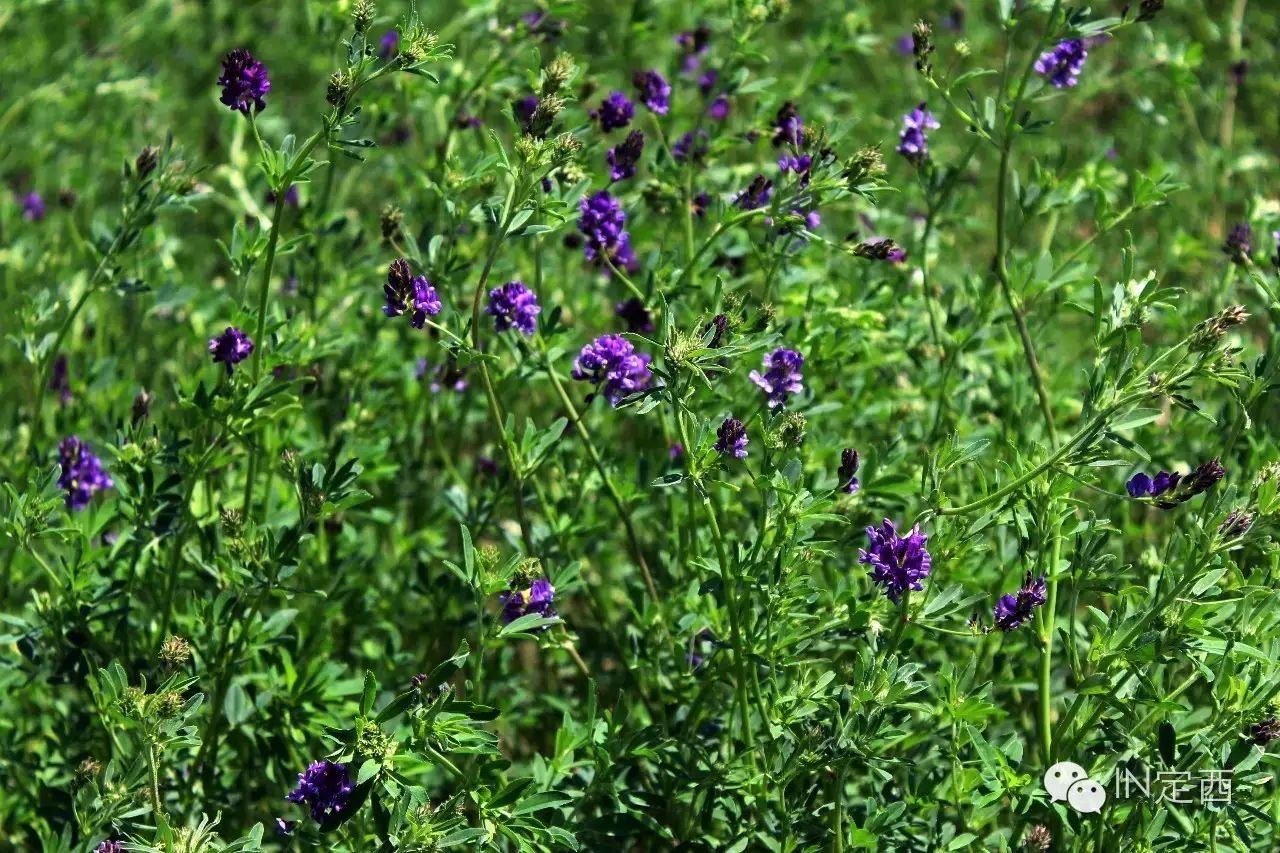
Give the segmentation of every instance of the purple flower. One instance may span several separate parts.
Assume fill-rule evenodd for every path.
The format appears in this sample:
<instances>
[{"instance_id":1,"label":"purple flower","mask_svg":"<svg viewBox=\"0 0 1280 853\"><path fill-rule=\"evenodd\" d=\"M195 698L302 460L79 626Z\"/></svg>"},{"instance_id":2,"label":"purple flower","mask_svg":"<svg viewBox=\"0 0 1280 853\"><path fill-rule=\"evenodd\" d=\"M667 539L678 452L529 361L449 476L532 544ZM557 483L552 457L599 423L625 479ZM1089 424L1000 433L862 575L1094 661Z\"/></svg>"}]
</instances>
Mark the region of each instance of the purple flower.
<instances>
[{"instance_id":1,"label":"purple flower","mask_svg":"<svg viewBox=\"0 0 1280 853\"><path fill-rule=\"evenodd\" d=\"M1025 576L1023 584L1016 594L1005 594L998 600L993 612L995 627L1004 632L1012 631L1032 618L1035 609L1046 602L1046 581L1043 576L1034 578L1029 570Z\"/></svg>"},{"instance_id":2,"label":"purple flower","mask_svg":"<svg viewBox=\"0 0 1280 853\"><path fill-rule=\"evenodd\" d=\"M644 334L651 333L654 329L653 317L640 299L633 297L623 302L619 303L615 306L615 315L626 323L628 332Z\"/></svg>"},{"instance_id":3,"label":"purple flower","mask_svg":"<svg viewBox=\"0 0 1280 853\"><path fill-rule=\"evenodd\" d=\"M503 606L502 619L504 624L509 624L530 613L535 613L545 618L555 618L557 614L553 606L555 590L547 578L538 578L526 589L513 589L499 594L499 599ZM546 630L546 625L541 630Z\"/></svg>"},{"instance_id":4,"label":"purple flower","mask_svg":"<svg viewBox=\"0 0 1280 853\"><path fill-rule=\"evenodd\" d=\"M296 208L299 206L299 192L296 184L291 184L285 192L284 199L285 206ZM268 203L274 205L277 197L275 192L269 189L266 195L266 199Z\"/></svg>"},{"instance_id":5,"label":"purple flower","mask_svg":"<svg viewBox=\"0 0 1280 853\"><path fill-rule=\"evenodd\" d=\"M774 408L787 403L789 395L803 392L803 377L800 370L804 363L804 357L797 351L784 348L778 348L764 358L765 373L752 370L749 375L750 380L765 392L769 408Z\"/></svg>"},{"instance_id":6,"label":"purple flower","mask_svg":"<svg viewBox=\"0 0 1280 853\"><path fill-rule=\"evenodd\" d=\"M102 468L101 460L77 437L73 435L64 439L59 445L59 464L61 468L58 484L65 492L65 505L69 510L80 511L88 505L92 497L97 491L112 488L115 484Z\"/></svg>"},{"instance_id":7,"label":"purple flower","mask_svg":"<svg viewBox=\"0 0 1280 853\"><path fill-rule=\"evenodd\" d=\"M408 260L398 259L390 264L384 290L385 304L382 309L385 316L396 317L405 314L412 305L413 311L410 322L414 328L424 328L426 316L439 314L442 307L437 291L424 276L413 276Z\"/></svg>"},{"instance_id":8,"label":"purple flower","mask_svg":"<svg viewBox=\"0 0 1280 853\"><path fill-rule=\"evenodd\" d=\"M684 454L684 447L682 443L676 441L669 449L669 455L670 459L675 460L682 458Z\"/></svg>"},{"instance_id":9,"label":"purple flower","mask_svg":"<svg viewBox=\"0 0 1280 853\"><path fill-rule=\"evenodd\" d=\"M594 112L592 117L598 120L603 132L624 128L629 124L634 116L634 106L622 91L613 91L602 101L600 107Z\"/></svg>"},{"instance_id":10,"label":"purple flower","mask_svg":"<svg viewBox=\"0 0 1280 853\"><path fill-rule=\"evenodd\" d=\"M905 261L907 254L906 250L898 245L890 238L876 236L860 243L854 248L854 254L859 257L896 263Z\"/></svg>"},{"instance_id":11,"label":"purple flower","mask_svg":"<svg viewBox=\"0 0 1280 853\"><path fill-rule=\"evenodd\" d=\"M1216 458L1203 463L1184 476L1174 472L1161 471L1153 478L1142 472L1138 472L1126 482L1126 490L1132 498L1152 498L1155 506L1162 509L1171 509L1208 490L1225 476L1225 470Z\"/></svg>"},{"instance_id":12,"label":"purple flower","mask_svg":"<svg viewBox=\"0 0 1280 853\"><path fill-rule=\"evenodd\" d=\"M323 760L312 763L304 773L300 773L298 787L286 796L287 801L309 806L312 819L321 824L332 818L342 814L350 804L350 798L355 789L346 765Z\"/></svg>"},{"instance_id":13,"label":"purple flower","mask_svg":"<svg viewBox=\"0 0 1280 853\"><path fill-rule=\"evenodd\" d=\"M399 34L397 30L393 29L388 31L380 38L379 45L379 58L385 61L390 59L398 54Z\"/></svg>"},{"instance_id":14,"label":"purple flower","mask_svg":"<svg viewBox=\"0 0 1280 853\"><path fill-rule=\"evenodd\" d=\"M895 42L895 48L898 54L905 56L914 56L914 38L912 33L907 33L899 37Z\"/></svg>"},{"instance_id":15,"label":"purple flower","mask_svg":"<svg viewBox=\"0 0 1280 853\"><path fill-rule=\"evenodd\" d=\"M674 40L683 50L684 54L681 66L683 71L687 73L695 71L700 62L699 57L707 52L710 38L710 29L704 24L699 24L694 30L681 32L675 36Z\"/></svg>"},{"instance_id":16,"label":"purple flower","mask_svg":"<svg viewBox=\"0 0 1280 853\"><path fill-rule=\"evenodd\" d=\"M610 176L612 181L618 181L632 177L636 174L636 168L643 151L645 140L643 132L639 130L632 130L622 143L609 149L606 155L607 164L611 167Z\"/></svg>"},{"instance_id":17,"label":"purple flower","mask_svg":"<svg viewBox=\"0 0 1280 853\"><path fill-rule=\"evenodd\" d=\"M726 95L721 94L716 97L709 106L707 110L707 115L712 119L716 121L722 121L729 115L729 101Z\"/></svg>"},{"instance_id":18,"label":"purple flower","mask_svg":"<svg viewBox=\"0 0 1280 853\"><path fill-rule=\"evenodd\" d=\"M1280 736L1280 720L1274 716L1270 716L1250 726L1250 737L1256 745L1263 746Z\"/></svg>"},{"instance_id":19,"label":"purple flower","mask_svg":"<svg viewBox=\"0 0 1280 853\"><path fill-rule=\"evenodd\" d=\"M672 155L675 160L682 163L691 160L696 163L701 161L708 151L707 138L707 131L699 129L696 134L692 132L685 132L672 146Z\"/></svg>"},{"instance_id":20,"label":"purple flower","mask_svg":"<svg viewBox=\"0 0 1280 853\"><path fill-rule=\"evenodd\" d=\"M1137 472L1126 484L1126 489L1131 497L1155 497L1177 487L1182 475L1175 472L1160 471L1153 479L1143 472Z\"/></svg>"},{"instance_id":21,"label":"purple flower","mask_svg":"<svg viewBox=\"0 0 1280 853\"><path fill-rule=\"evenodd\" d=\"M413 280L413 304L414 312L410 319L410 323L414 328L423 329L427 315L435 316L439 314L442 309L442 304L436 290L424 276L415 276Z\"/></svg>"},{"instance_id":22,"label":"purple flower","mask_svg":"<svg viewBox=\"0 0 1280 853\"><path fill-rule=\"evenodd\" d=\"M583 347L575 361L571 375L574 380L589 382L598 387L603 385L603 394L610 405L616 407L624 396L647 388L652 379L649 365L651 358L648 354L636 353L630 341L620 335L604 335Z\"/></svg>"},{"instance_id":23,"label":"purple flower","mask_svg":"<svg viewBox=\"0 0 1280 853\"><path fill-rule=\"evenodd\" d=\"M521 20L528 28L529 34L541 38L545 41L553 41L559 38L564 32L568 25L565 20L554 20L545 12L541 10L534 10L521 16Z\"/></svg>"},{"instance_id":24,"label":"purple flower","mask_svg":"<svg viewBox=\"0 0 1280 853\"><path fill-rule=\"evenodd\" d=\"M639 270L639 264L631 246L629 233L623 232L619 238L617 246L610 257L611 264L629 274L633 274ZM607 274L612 275L611 270L606 270Z\"/></svg>"},{"instance_id":25,"label":"purple flower","mask_svg":"<svg viewBox=\"0 0 1280 853\"><path fill-rule=\"evenodd\" d=\"M1227 538L1232 538L1244 535L1252 526L1254 519L1254 514L1239 510L1232 510L1218 527L1218 533Z\"/></svg>"},{"instance_id":26,"label":"purple flower","mask_svg":"<svg viewBox=\"0 0 1280 853\"><path fill-rule=\"evenodd\" d=\"M535 294L520 281L512 280L490 291L486 313L495 317L495 328L499 333L513 327L527 336L532 336L536 330L537 316L541 310Z\"/></svg>"},{"instance_id":27,"label":"purple flower","mask_svg":"<svg viewBox=\"0 0 1280 853\"><path fill-rule=\"evenodd\" d=\"M1222 250L1232 262L1238 265L1246 265L1250 262L1253 248L1251 228L1247 222L1240 222L1232 227L1223 245Z\"/></svg>"},{"instance_id":28,"label":"purple flower","mask_svg":"<svg viewBox=\"0 0 1280 853\"><path fill-rule=\"evenodd\" d=\"M96 847L94 853L124 853L124 849L121 842L117 840L104 840Z\"/></svg>"},{"instance_id":29,"label":"purple flower","mask_svg":"<svg viewBox=\"0 0 1280 853\"><path fill-rule=\"evenodd\" d=\"M757 175L744 191L740 193L735 202L737 206L743 210L752 210L764 207L768 205L772 194L773 182L762 175Z\"/></svg>"},{"instance_id":30,"label":"purple flower","mask_svg":"<svg viewBox=\"0 0 1280 853\"><path fill-rule=\"evenodd\" d=\"M72 400L71 386L69 380L68 362L65 354L59 354L54 362L48 384L48 390L59 392L60 401L64 406Z\"/></svg>"},{"instance_id":31,"label":"purple flower","mask_svg":"<svg viewBox=\"0 0 1280 853\"><path fill-rule=\"evenodd\" d=\"M860 465L860 456L857 450L852 448L844 448L842 452L840 465L837 472L840 483L839 490L849 494L854 494L860 489L860 482L856 475Z\"/></svg>"},{"instance_id":32,"label":"purple flower","mask_svg":"<svg viewBox=\"0 0 1280 853\"><path fill-rule=\"evenodd\" d=\"M524 132L529 133L531 129L530 124L539 103L537 95L529 95L512 102L512 111L514 116Z\"/></svg>"},{"instance_id":33,"label":"purple flower","mask_svg":"<svg viewBox=\"0 0 1280 853\"><path fill-rule=\"evenodd\" d=\"M785 175L792 172L796 173L798 186L802 189L809 185L812 174L812 156L806 155L785 155L779 158L778 165L781 172Z\"/></svg>"},{"instance_id":34,"label":"purple flower","mask_svg":"<svg viewBox=\"0 0 1280 853\"><path fill-rule=\"evenodd\" d=\"M719 72L715 69L708 69L698 78L698 86L701 93L704 97L709 96L715 87L719 77Z\"/></svg>"},{"instance_id":35,"label":"purple flower","mask_svg":"<svg viewBox=\"0 0 1280 853\"><path fill-rule=\"evenodd\" d=\"M925 130L937 129L941 126L932 113L925 109L926 104L922 101L913 111L903 117L903 128L898 145L895 150L913 164L918 165L928 159L928 142Z\"/></svg>"},{"instance_id":36,"label":"purple flower","mask_svg":"<svg viewBox=\"0 0 1280 853\"><path fill-rule=\"evenodd\" d=\"M224 57L222 75L216 82L222 87L221 102L229 108L248 116L252 108L259 112L266 108L264 97L270 89L271 85L266 68L247 49L240 48L229 51Z\"/></svg>"},{"instance_id":37,"label":"purple flower","mask_svg":"<svg viewBox=\"0 0 1280 853\"><path fill-rule=\"evenodd\" d=\"M227 326L222 334L210 339L208 343L208 350L214 362L220 362L224 364L228 376L233 374L235 365L248 358L254 349L254 343L243 331L235 327Z\"/></svg>"},{"instance_id":38,"label":"purple flower","mask_svg":"<svg viewBox=\"0 0 1280 853\"><path fill-rule=\"evenodd\" d=\"M746 449L748 442L745 425L742 421L732 417L727 417L717 430L717 440L714 445L715 451L722 455L730 455L739 459L744 458L748 455Z\"/></svg>"},{"instance_id":39,"label":"purple flower","mask_svg":"<svg viewBox=\"0 0 1280 853\"><path fill-rule=\"evenodd\" d=\"M803 141L804 124L796 105L790 101L786 101L775 116L773 141L773 145L777 147L788 144L799 147Z\"/></svg>"},{"instance_id":40,"label":"purple flower","mask_svg":"<svg viewBox=\"0 0 1280 853\"><path fill-rule=\"evenodd\" d=\"M46 215L46 205L40 193L33 191L19 198L19 203L22 208L22 217L28 221L40 221L44 219Z\"/></svg>"},{"instance_id":41,"label":"purple flower","mask_svg":"<svg viewBox=\"0 0 1280 853\"><path fill-rule=\"evenodd\" d=\"M869 541L868 549L860 550L859 562L871 566L870 576L873 582L881 586L892 602L897 603L907 590L923 590L922 581L929 576L931 569L931 558L926 548L927 536L920 532L919 525L915 525L906 537L899 536L892 521L885 519L879 528L869 526L866 530Z\"/></svg>"},{"instance_id":42,"label":"purple flower","mask_svg":"<svg viewBox=\"0 0 1280 853\"><path fill-rule=\"evenodd\" d=\"M707 210L711 203L711 197L705 192L700 192L691 200L691 208L693 213L696 217L701 218L705 216Z\"/></svg>"},{"instance_id":43,"label":"purple flower","mask_svg":"<svg viewBox=\"0 0 1280 853\"><path fill-rule=\"evenodd\" d=\"M708 349L714 349L719 348L723 345L729 324L727 314L720 313L715 315L702 331ZM709 339L705 339L708 333L711 335Z\"/></svg>"},{"instance_id":44,"label":"purple flower","mask_svg":"<svg viewBox=\"0 0 1280 853\"><path fill-rule=\"evenodd\" d=\"M659 115L667 115L669 108L669 98L671 91L671 87L658 71L654 70L637 71L633 76L633 84L637 91L639 100L652 112Z\"/></svg>"},{"instance_id":45,"label":"purple flower","mask_svg":"<svg viewBox=\"0 0 1280 853\"><path fill-rule=\"evenodd\" d=\"M626 217L620 203L606 190L602 190L590 196L584 196L580 202L580 217L577 223L578 229L586 238L584 253L588 261L594 260L602 253L610 253L617 249L624 232Z\"/></svg>"},{"instance_id":46,"label":"purple flower","mask_svg":"<svg viewBox=\"0 0 1280 853\"><path fill-rule=\"evenodd\" d=\"M1059 88L1075 87L1087 57L1087 50L1085 42L1079 39L1069 39L1061 42L1052 49L1045 52L1037 59L1034 68L1036 72L1048 78L1052 86Z\"/></svg>"}]
</instances>

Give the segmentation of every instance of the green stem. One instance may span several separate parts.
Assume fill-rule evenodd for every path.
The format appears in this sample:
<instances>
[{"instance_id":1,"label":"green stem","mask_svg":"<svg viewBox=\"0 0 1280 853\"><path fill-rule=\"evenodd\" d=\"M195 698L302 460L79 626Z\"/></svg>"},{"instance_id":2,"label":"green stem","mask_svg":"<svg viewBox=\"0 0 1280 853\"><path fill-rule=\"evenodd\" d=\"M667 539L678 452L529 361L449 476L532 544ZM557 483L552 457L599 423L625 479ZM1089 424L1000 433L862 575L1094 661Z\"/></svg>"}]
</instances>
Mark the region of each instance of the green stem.
<instances>
[{"instance_id":1,"label":"green stem","mask_svg":"<svg viewBox=\"0 0 1280 853\"><path fill-rule=\"evenodd\" d=\"M1059 565L1061 553L1060 523L1056 515L1056 511L1051 502L1049 511L1055 513L1051 531L1052 541L1050 563L1048 570L1046 603L1042 611L1043 622L1041 666L1039 676L1039 705L1042 746L1046 768L1053 762L1053 741L1051 723L1051 693L1052 661L1054 641L1058 587Z\"/></svg>"},{"instance_id":2,"label":"green stem","mask_svg":"<svg viewBox=\"0 0 1280 853\"><path fill-rule=\"evenodd\" d=\"M493 382L486 362L482 356L477 361L491 417L498 432L511 476L515 511L521 531L521 535L526 554L536 556L532 535L523 502L524 484L517 454L506 429L505 418L494 388ZM497 232L494 237L473 294L471 313L472 317L471 334L472 347L479 353L483 353L481 333L482 311L482 300L488 280L514 214L514 199L516 194L518 179L513 176L509 186Z\"/></svg>"},{"instance_id":3,"label":"green stem","mask_svg":"<svg viewBox=\"0 0 1280 853\"><path fill-rule=\"evenodd\" d=\"M651 601L657 606L660 601L656 587L642 549L639 538L629 511L606 468L602 458L592 439L590 431L547 356L545 341L539 336L536 343L545 362L547 374L566 412L587 449L589 457L604 483L609 497L623 525L634 557L641 571Z\"/></svg>"}]
</instances>

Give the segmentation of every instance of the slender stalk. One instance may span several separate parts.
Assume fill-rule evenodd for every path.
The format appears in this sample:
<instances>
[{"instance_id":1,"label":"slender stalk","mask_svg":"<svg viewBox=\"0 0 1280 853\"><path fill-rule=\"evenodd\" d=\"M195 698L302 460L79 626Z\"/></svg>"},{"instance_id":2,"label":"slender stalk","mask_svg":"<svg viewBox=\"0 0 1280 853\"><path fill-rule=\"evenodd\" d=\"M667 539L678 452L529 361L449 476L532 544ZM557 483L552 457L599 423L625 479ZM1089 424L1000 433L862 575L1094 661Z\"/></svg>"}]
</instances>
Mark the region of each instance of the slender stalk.
<instances>
[{"instance_id":1,"label":"slender stalk","mask_svg":"<svg viewBox=\"0 0 1280 853\"><path fill-rule=\"evenodd\" d=\"M295 157L275 190L276 198L257 300L257 320L253 339L254 349L251 355L251 370L252 382L255 387L261 377L264 358L266 322L272 272L282 223L286 194L294 179L297 167L304 162L321 139L327 137L328 129L327 123L325 132L313 135ZM261 447L255 442L251 449L246 475L242 510L247 521L251 518L255 477Z\"/></svg>"},{"instance_id":2,"label":"slender stalk","mask_svg":"<svg viewBox=\"0 0 1280 853\"><path fill-rule=\"evenodd\" d=\"M1058 580L1061 551L1060 521L1052 505L1049 512L1055 512L1051 527L1052 544L1050 562L1048 570L1046 602L1042 610L1042 652L1039 679L1039 711L1042 746L1046 768L1053 762L1053 740L1051 722L1052 701L1051 688L1053 647L1056 627L1056 609L1058 593Z\"/></svg>"},{"instance_id":3,"label":"slender stalk","mask_svg":"<svg viewBox=\"0 0 1280 853\"><path fill-rule=\"evenodd\" d=\"M693 446L690 441L683 408L677 401L675 413L680 436L685 448L684 460L689 478L700 485L701 502L709 524L724 585L736 669L735 692L742 721L744 738L751 757L752 766L756 767L755 745L746 692L748 676L748 670L743 637L739 620L736 570L729 560L718 518L718 508L714 506L709 490L701 486L698 475L694 468Z\"/></svg>"},{"instance_id":4,"label":"slender stalk","mask_svg":"<svg viewBox=\"0 0 1280 853\"><path fill-rule=\"evenodd\" d=\"M514 504L525 552L532 556L536 555L531 531L523 503L524 484L517 454L506 428L505 417L495 391L487 363L481 358L478 365L491 417L499 433L512 481ZM472 297L472 307L471 344L476 351L482 353L483 348L481 336L482 300L494 263L504 241L514 213L514 201L518 181L514 176L509 186L497 232L494 237Z\"/></svg>"},{"instance_id":5,"label":"slender stalk","mask_svg":"<svg viewBox=\"0 0 1280 853\"><path fill-rule=\"evenodd\" d=\"M546 366L546 372L570 420L582 439L594 466L605 484L606 491L622 522L635 560L640 569L651 601L657 606L660 599L630 513L604 465L603 460L591 437L589 430L547 356L545 343L539 335L538 345Z\"/></svg>"}]
</instances>

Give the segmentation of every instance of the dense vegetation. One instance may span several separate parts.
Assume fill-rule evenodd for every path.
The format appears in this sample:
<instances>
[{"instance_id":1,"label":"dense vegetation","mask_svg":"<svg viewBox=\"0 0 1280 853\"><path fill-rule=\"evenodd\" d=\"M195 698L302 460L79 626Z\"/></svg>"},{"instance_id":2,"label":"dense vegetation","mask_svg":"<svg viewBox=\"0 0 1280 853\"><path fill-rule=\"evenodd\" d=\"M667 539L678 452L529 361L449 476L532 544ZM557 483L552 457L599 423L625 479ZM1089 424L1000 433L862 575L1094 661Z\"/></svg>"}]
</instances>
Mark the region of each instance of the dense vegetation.
<instances>
[{"instance_id":1,"label":"dense vegetation","mask_svg":"<svg viewBox=\"0 0 1280 853\"><path fill-rule=\"evenodd\" d=\"M1280 737L1277 374L1272 322L1280 318L1276 23L1266 4L858 3L735 0L531 5L330 0L278 3L18 1L0 8L0 312L0 486L0 849L57 851L446 850L1269 850L1280 845L1273 739Z\"/></svg>"}]
</instances>

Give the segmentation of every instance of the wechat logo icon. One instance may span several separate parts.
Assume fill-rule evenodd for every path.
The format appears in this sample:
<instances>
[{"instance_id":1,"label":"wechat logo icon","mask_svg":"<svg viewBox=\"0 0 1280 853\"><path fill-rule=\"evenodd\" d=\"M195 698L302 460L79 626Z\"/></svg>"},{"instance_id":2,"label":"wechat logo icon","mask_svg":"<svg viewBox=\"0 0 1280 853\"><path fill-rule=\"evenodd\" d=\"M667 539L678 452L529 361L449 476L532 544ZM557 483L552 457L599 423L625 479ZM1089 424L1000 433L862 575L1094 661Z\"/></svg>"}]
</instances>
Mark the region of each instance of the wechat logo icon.
<instances>
[{"instance_id":1,"label":"wechat logo icon","mask_svg":"<svg viewBox=\"0 0 1280 853\"><path fill-rule=\"evenodd\" d=\"M1099 813L1107 799L1106 789L1101 785L1089 779L1084 768L1072 762L1059 762L1048 769L1043 778L1044 786L1053 801L1066 801L1071 808L1080 813Z\"/></svg>"}]
</instances>

